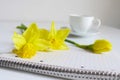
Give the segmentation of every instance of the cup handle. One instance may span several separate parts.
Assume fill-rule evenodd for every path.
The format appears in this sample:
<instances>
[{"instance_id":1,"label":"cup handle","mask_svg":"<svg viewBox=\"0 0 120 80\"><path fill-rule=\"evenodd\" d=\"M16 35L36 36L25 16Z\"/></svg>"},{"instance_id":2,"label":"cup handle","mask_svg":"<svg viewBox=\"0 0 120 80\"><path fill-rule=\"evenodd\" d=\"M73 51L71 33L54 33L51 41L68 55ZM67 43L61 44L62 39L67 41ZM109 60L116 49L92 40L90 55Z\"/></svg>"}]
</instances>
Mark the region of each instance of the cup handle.
<instances>
[{"instance_id":1,"label":"cup handle","mask_svg":"<svg viewBox=\"0 0 120 80\"><path fill-rule=\"evenodd\" d=\"M97 28L99 28L101 24L101 20L97 18L96 17L93 21L93 25L91 25L95 27L92 28L92 31L96 31L96 33L99 29Z\"/></svg>"},{"instance_id":2,"label":"cup handle","mask_svg":"<svg viewBox=\"0 0 120 80\"><path fill-rule=\"evenodd\" d=\"M95 18L96 22L96 26L100 27L101 23L101 20L97 18Z\"/></svg>"}]
</instances>

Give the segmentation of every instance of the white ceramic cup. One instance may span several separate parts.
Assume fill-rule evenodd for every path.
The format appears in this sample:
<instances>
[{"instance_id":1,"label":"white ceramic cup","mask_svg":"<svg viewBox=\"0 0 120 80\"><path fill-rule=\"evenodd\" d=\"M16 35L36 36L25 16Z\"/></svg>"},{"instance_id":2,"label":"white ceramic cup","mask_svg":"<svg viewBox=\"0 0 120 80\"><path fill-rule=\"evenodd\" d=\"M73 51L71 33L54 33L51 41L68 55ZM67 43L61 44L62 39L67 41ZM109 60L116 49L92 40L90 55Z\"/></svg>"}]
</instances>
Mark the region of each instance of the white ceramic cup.
<instances>
[{"instance_id":1,"label":"white ceramic cup","mask_svg":"<svg viewBox=\"0 0 120 80\"><path fill-rule=\"evenodd\" d=\"M78 33L86 33L91 30L92 31L98 31L99 28L101 24L101 20L96 18L92 16L84 16L74 15L70 15L69 18L69 22L71 29L72 32L80 34Z\"/></svg>"}]
</instances>

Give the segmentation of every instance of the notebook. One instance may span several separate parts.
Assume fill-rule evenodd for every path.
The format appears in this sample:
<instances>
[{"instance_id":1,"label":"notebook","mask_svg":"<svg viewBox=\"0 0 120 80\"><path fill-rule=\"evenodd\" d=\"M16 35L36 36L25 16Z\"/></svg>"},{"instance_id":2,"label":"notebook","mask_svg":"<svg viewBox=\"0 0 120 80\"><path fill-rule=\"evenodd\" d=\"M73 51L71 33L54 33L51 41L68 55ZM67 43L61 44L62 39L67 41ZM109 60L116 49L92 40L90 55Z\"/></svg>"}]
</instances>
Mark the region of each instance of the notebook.
<instances>
[{"instance_id":1,"label":"notebook","mask_svg":"<svg viewBox=\"0 0 120 80\"><path fill-rule=\"evenodd\" d=\"M11 69L21 70L25 71L30 72L47 75L58 77L60 77L70 79L84 79L103 80L114 80L112 79L119 80L120 78L120 71L119 54L113 54L113 51L106 53L100 55L91 53L84 50L76 47L70 44L68 44L70 49L68 50L64 50L49 52L38 52L36 56L31 59L23 59L18 57L14 54L11 52L6 52L0 53L0 66L2 67L13 68Z\"/></svg>"},{"instance_id":2,"label":"notebook","mask_svg":"<svg viewBox=\"0 0 120 80\"><path fill-rule=\"evenodd\" d=\"M84 50L76 47L73 45L67 43L69 47L69 50L63 50L48 52L38 52L36 56L31 59L23 59L18 57L10 51L13 49L13 44L11 38L14 29L13 28L3 27L3 29L0 29L1 38L0 39L0 67L4 67L29 72L41 74L58 77L69 79L82 79L91 80L89 79L96 80L120 80L120 54L116 51L120 49L115 46L116 45L119 43L115 43L115 44L112 51L101 54L95 54ZM91 43L97 38L76 38L72 37L74 38L68 38L75 41L79 43L86 44ZM6 31L6 29L9 29L8 32L7 31L4 35L4 31ZM115 34L112 39L114 38L116 40ZM107 38L109 38L108 36ZM115 49L116 48L118 49Z\"/></svg>"}]
</instances>

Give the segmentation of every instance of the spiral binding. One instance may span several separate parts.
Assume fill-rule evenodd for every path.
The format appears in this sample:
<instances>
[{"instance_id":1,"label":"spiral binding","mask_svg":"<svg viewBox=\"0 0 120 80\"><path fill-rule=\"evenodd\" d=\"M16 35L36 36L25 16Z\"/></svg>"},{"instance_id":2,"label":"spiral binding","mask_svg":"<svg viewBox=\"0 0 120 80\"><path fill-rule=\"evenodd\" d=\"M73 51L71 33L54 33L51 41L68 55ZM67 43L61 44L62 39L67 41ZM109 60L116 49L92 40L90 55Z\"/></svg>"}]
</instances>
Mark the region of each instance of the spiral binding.
<instances>
[{"instance_id":1,"label":"spiral binding","mask_svg":"<svg viewBox=\"0 0 120 80\"><path fill-rule=\"evenodd\" d=\"M45 64L33 62L28 61L20 59L16 59L3 57L0 57L0 66L3 67L11 68L19 70L24 70L24 71L37 73L47 75L58 77L70 79L86 79L91 80L89 79L94 80L120 80L120 73L113 72L103 71L90 70L78 69L64 67L60 66L52 65Z\"/></svg>"}]
</instances>

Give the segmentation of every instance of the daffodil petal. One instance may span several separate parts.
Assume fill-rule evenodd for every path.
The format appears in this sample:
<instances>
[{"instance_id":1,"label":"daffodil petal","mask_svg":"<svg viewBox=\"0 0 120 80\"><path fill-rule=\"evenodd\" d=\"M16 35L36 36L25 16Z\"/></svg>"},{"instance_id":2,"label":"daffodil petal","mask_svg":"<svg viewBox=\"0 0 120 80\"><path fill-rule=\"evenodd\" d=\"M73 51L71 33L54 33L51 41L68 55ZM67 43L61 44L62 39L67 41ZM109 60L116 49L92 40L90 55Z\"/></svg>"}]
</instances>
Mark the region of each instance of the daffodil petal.
<instances>
[{"instance_id":1,"label":"daffodil petal","mask_svg":"<svg viewBox=\"0 0 120 80\"><path fill-rule=\"evenodd\" d=\"M56 30L54 20L51 25L50 33L49 34L48 38L51 39L56 37L56 33L57 31Z\"/></svg>"},{"instance_id":2,"label":"daffodil petal","mask_svg":"<svg viewBox=\"0 0 120 80\"><path fill-rule=\"evenodd\" d=\"M20 35L15 32L14 33L13 38L12 38L15 45L15 48L18 50L24 46L26 42L25 38L21 35Z\"/></svg>"},{"instance_id":3,"label":"daffodil petal","mask_svg":"<svg viewBox=\"0 0 120 80\"><path fill-rule=\"evenodd\" d=\"M52 44L52 49L57 50L67 50L68 48L68 46L64 43L57 42L59 43Z\"/></svg>"},{"instance_id":4,"label":"daffodil petal","mask_svg":"<svg viewBox=\"0 0 120 80\"><path fill-rule=\"evenodd\" d=\"M69 34L70 30L71 29L67 28L65 29L61 29L57 31L57 37L56 35L57 39L61 39L63 41L66 39Z\"/></svg>"},{"instance_id":5,"label":"daffodil petal","mask_svg":"<svg viewBox=\"0 0 120 80\"><path fill-rule=\"evenodd\" d=\"M53 39L50 41L51 45L50 47L54 50L64 50L68 49L67 45L63 42L65 41L61 41L60 39L55 40L57 39Z\"/></svg>"},{"instance_id":6,"label":"daffodil petal","mask_svg":"<svg viewBox=\"0 0 120 80\"><path fill-rule=\"evenodd\" d=\"M67 45L64 43L63 43L60 48L60 49L65 50L69 49Z\"/></svg>"},{"instance_id":7,"label":"daffodil petal","mask_svg":"<svg viewBox=\"0 0 120 80\"><path fill-rule=\"evenodd\" d=\"M33 43L37 50L42 51L48 51L49 50L49 46L50 46L49 42L43 39L37 39L39 40L35 40L34 43Z\"/></svg>"},{"instance_id":8,"label":"daffodil petal","mask_svg":"<svg viewBox=\"0 0 120 80\"><path fill-rule=\"evenodd\" d=\"M40 35L39 36L40 39L44 39L47 40L48 39L49 31L45 29L39 29L40 34L39 32Z\"/></svg>"},{"instance_id":9,"label":"daffodil petal","mask_svg":"<svg viewBox=\"0 0 120 80\"><path fill-rule=\"evenodd\" d=\"M32 42L37 38L39 38L39 30L36 24L37 23L32 23L23 34L23 35L25 38L27 42Z\"/></svg>"}]
</instances>

